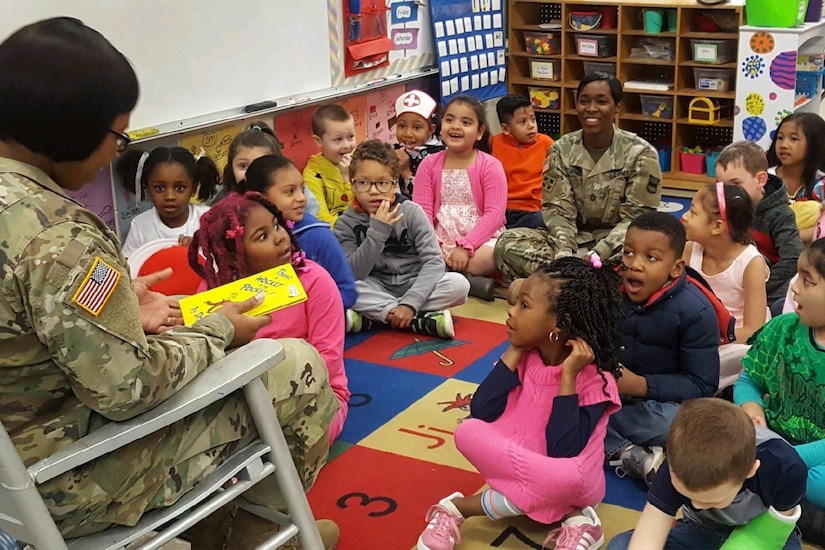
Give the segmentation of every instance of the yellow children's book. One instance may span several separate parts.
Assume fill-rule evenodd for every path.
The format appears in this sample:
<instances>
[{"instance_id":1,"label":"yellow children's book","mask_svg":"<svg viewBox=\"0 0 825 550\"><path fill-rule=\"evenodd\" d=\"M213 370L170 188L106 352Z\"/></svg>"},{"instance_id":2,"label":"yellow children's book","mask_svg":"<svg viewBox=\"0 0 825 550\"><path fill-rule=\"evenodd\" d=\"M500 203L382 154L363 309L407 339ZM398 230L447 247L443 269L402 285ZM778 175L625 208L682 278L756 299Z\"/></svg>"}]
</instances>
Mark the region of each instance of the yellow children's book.
<instances>
[{"instance_id":1,"label":"yellow children's book","mask_svg":"<svg viewBox=\"0 0 825 550\"><path fill-rule=\"evenodd\" d=\"M246 313L249 315L260 316L307 300L307 295L292 265L285 264L180 300L184 324L189 325L220 308L226 301L241 302L260 293L264 294L264 300L259 306Z\"/></svg>"}]
</instances>

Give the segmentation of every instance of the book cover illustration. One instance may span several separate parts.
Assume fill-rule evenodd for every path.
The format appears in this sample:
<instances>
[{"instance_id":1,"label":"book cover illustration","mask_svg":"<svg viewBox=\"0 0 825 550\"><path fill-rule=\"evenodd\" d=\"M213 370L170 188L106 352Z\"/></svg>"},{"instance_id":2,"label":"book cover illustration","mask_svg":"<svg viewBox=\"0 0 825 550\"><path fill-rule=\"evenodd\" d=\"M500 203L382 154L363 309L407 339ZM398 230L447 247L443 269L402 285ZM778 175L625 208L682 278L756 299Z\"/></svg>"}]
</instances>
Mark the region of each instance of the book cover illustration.
<instances>
[{"instance_id":1,"label":"book cover illustration","mask_svg":"<svg viewBox=\"0 0 825 550\"><path fill-rule=\"evenodd\" d=\"M246 313L250 315L259 316L305 301L308 297L292 265L285 264L242 279L181 299L180 303L184 324L189 325L220 308L226 301L239 302L248 299L259 293L265 294L262 304Z\"/></svg>"}]
</instances>

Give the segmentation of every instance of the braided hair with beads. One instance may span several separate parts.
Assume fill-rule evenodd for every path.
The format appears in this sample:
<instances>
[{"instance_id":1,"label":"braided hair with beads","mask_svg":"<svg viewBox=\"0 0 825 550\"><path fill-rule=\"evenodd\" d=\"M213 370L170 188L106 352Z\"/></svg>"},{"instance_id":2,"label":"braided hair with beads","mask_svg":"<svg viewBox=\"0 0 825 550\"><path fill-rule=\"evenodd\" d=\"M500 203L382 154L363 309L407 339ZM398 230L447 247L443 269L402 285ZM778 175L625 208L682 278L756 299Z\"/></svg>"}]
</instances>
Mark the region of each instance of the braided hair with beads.
<instances>
[{"instance_id":1,"label":"braided hair with beads","mask_svg":"<svg viewBox=\"0 0 825 550\"><path fill-rule=\"evenodd\" d=\"M256 192L247 192L243 194L232 193L212 206L200 219L200 229L196 231L188 251L188 261L193 270L204 279L210 289L254 274L247 272L246 267L244 240L244 228L250 209L257 205L263 206L275 216L278 224L286 230L292 246L292 264L297 270L304 267L304 254L279 209L261 194Z\"/></svg>"},{"instance_id":2,"label":"braided hair with beads","mask_svg":"<svg viewBox=\"0 0 825 550\"><path fill-rule=\"evenodd\" d=\"M548 297L550 312L555 315L558 328L569 338L581 338L589 344L595 356L594 362L604 382L603 388L606 393L606 380L602 372L608 371L619 379L620 369L615 344L619 335L617 321L621 303L620 276L606 261L604 265L574 257L564 257L546 264L535 273L542 279L552 284L553 289Z\"/></svg>"}]
</instances>

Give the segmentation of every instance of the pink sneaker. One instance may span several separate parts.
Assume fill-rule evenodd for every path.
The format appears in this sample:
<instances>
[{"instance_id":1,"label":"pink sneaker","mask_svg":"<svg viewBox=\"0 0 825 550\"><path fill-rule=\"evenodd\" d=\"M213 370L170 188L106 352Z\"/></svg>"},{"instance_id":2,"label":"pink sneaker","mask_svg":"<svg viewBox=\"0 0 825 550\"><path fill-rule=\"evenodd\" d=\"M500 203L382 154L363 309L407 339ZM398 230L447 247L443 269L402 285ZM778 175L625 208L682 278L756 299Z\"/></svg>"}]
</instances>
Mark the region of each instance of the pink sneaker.
<instances>
[{"instance_id":1,"label":"pink sneaker","mask_svg":"<svg viewBox=\"0 0 825 550\"><path fill-rule=\"evenodd\" d=\"M457 492L443 499L429 509L425 518L428 524L417 541L417 550L453 550L456 544L461 542L459 526L464 522L464 518L450 510L446 503L457 497L463 497L463 494Z\"/></svg>"},{"instance_id":2,"label":"pink sneaker","mask_svg":"<svg viewBox=\"0 0 825 550\"><path fill-rule=\"evenodd\" d=\"M554 550L596 550L602 547L604 543L604 537L600 521L594 509L589 506L584 508L582 516L574 516L565 520L560 527L550 531L543 544L543 548L555 540Z\"/></svg>"}]
</instances>

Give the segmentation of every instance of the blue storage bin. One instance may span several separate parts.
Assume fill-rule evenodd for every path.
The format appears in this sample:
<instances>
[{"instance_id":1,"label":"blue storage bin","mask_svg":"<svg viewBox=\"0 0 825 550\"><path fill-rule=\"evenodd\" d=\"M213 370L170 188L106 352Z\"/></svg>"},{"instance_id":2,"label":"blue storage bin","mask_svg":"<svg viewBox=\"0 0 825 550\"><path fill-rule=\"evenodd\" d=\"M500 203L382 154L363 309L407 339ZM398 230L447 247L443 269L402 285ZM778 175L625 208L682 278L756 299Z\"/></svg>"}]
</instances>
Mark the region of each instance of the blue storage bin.
<instances>
[{"instance_id":1,"label":"blue storage bin","mask_svg":"<svg viewBox=\"0 0 825 550\"><path fill-rule=\"evenodd\" d=\"M796 87L796 94L799 95L801 94L806 96L810 99L818 96L822 81L825 74L825 70L821 70L816 72L800 71L797 72Z\"/></svg>"},{"instance_id":2,"label":"blue storage bin","mask_svg":"<svg viewBox=\"0 0 825 550\"><path fill-rule=\"evenodd\" d=\"M667 172L671 170L672 154L672 148L669 146L657 146L658 157L661 171L663 172Z\"/></svg>"},{"instance_id":3,"label":"blue storage bin","mask_svg":"<svg viewBox=\"0 0 825 550\"><path fill-rule=\"evenodd\" d=\"M710 151L706 153L706 170L709 177L713 178L717 177L715 172L716 168L716 163L721 152L722 151Z\"/></svg>"}]
</instances>

